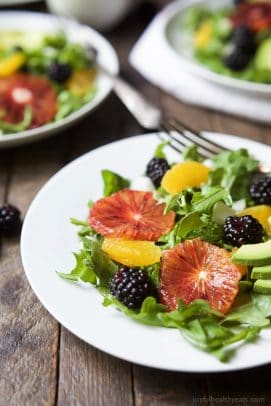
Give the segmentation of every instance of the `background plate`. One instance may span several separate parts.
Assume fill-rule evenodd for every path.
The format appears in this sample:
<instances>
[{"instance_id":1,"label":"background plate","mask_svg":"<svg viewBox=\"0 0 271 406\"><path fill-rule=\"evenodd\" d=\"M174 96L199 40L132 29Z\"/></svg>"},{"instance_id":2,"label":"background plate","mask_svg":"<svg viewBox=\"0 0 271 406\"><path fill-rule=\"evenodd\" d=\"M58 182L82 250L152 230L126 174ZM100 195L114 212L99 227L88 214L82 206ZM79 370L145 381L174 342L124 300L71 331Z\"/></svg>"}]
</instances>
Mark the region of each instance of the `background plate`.
<instances>
[{"instance_id":1,"label":"background plate","mask_svg":"<svg viewBox=\"0 0 271 406\"><path fill-rule=\"evenodd\" d=\"M182 68L184 68L209 81L237 90L258 95L267 97L271 96L271 84L258 83L232 78L215 72L202 65L193 58L192 54L191 43L188 38L187 33L181 29L184 12L189 8L200 5L208 8L217 9L225 7L232 7L233 3L232 0L178 0L167 6L166 13L167 16L164 21L165 41L172 50L177 58L178 58Z\"/></svg>"},{"instance_id":2,"label":"background plate","mask_svg":"<svg viewBox=\"0 0 271 406\"><path fill-rule=\"evenodd\" d=\"M0 13L0 30L44 31L46 33L59 30L64 28L69 39L76 42L80 42L93 45L98 51L98 60L101 65L105 66L110 73L115 74L118 72L118 60L115 51L105 38L91 28L80 24L72 20L47 14L32 12L4 11ZM112 80L100 72L97 77L97 92L94 98L80 109L61 120L55 123L51 123L34 129L24 131L19 133L4 135L0 135L0 148L24 144L44 138L66 128L81 119L97 107L106 97L110 92L112 88Z\"/></svg>"},{"instance_id":3,"label":"background plate","mask_svg":"<svg viewBox=\"0 0 271 406\"><path fill-rule=\"evenodd\" d=\"M264 331L257 342L244 345L230 363L223 364L211 356L196 349L184 340L177 330L142 325L131 320L113 308L102 307L102 297L94 287L82 287L60 278L56 275L55 271L67 272L74 266L72 252L79 250L79 244L75 227L68 222L70 217L85 219L87 215L87 201L101 197L102 193L101 169L107 168L117 172L128 178L136 178L145 172L146 164L152 156L159 139L154 135L142 135L110 144L83 155L57 173L42 189L35 198L25 218L21 240L21 252L24 268L29 281L36 295L51 314L62 324L73 333L90 344L105 352L128 361L151 367L175 371L206 372L228 371L250 367L271 362L271 329ZM271 149L265 145L235 137L215 134L215 138L228 147L246 147L265 163L270 162ZM178 160L178 155L169 150L167 155L172 159Z\"/></svg>"}]
</instances>

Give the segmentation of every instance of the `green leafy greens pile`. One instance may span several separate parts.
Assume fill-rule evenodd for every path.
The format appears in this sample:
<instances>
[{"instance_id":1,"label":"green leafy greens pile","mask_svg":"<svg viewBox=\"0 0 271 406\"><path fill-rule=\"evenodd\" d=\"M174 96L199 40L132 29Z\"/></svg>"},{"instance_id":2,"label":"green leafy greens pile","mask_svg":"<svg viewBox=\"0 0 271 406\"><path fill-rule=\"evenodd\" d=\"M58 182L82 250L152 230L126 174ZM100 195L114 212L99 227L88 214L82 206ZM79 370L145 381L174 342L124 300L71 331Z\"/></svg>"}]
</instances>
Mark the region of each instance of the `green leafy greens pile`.
<instances>
[{"instance_id":1,"label":"green leafy greens pile","mask_svg":"<svg viewBox=\"0 0 271 406\"><path fill-rule=\"evenodd\" d=\"M35 42L35 46L29 41L29 37L23 32L2 32L4 46L10 36L15 37L14 41L18 40L18 45L10 45L6 48L0 49L0 62L18 52L24 56L25 60L21 69L24 73L36 75L47 76L50 65L56 61L63 64L68 64L72 71L88 68L95 69L95 62L90 56L84 46L78 43L71 42L63 32L58 32L48 35L33 32L33 37L37 36L40 40ZM97 89L95 84L87 89L84 95L80 96L71 91L64 83L51 82L56 92L57 100L57 111L53 121L59 121L76 111L89 102L95 97ZM4 121L3 116L3 111L0 111L0 133L4 135L23 131L28 129L31 123L33 116L32 106L26 106L23 117L20 123L14 124ZM27 37L22 44L20 42L25 36Z\"/></svg>"},{"instance_id":2,"label":"green leafy greens pile","mask_svg":"<svg viewBox=\"0 0 271 406\"><path fill-rule=\"evenodd\" d=\"M78 235L82 243L82 250L75 255L76 265L70 274L58 273L63 278L75 281L82 281L94 285L104 295L103 306L113 306L135 321L145 324L154 326L178 329L184 338L197 348L213 355L223 362L229 360L241 344L257 339L260 331L270 325L271 311L271 295L258 294L249 291L250 284L249 277L240 282L240 291L230 312L224 315L212 309L205 300L197 300L186 306L180 299L177 310L168 312L166 306L158 302L157 297L147 297L139 310L130 310L109 293L109 282L118 268L118 264L110 259L108 255L102 250L103 237L95 233L87 223L72 219L72 223L80 227ZM214 211L218 204L231 211L232 200L241 199L247 199L247 189L239 186L247 182L259 163L243 149L233 152L226 152L217 156L213 160L213 170L210 175L208 184L199 189L187 189L180 194L169 199L161 189L159 198L167 202L166 211L174 210L176 214L176 224L173 230L158 242L162 249L167 249L187 239L198 237L217 245L230 249L223 241L222 225L214 221ZM130 185L129 180L123 178L119 175L104 169L102 176L104 183L104 195L107 196ZM159 280L160 263L145 268L154 285L158 288ZM203 161L196 148L193 146L185 152L183 158ZM164 157L164 144L156 148L156 156Z\"/></svg>"}]
</instances>

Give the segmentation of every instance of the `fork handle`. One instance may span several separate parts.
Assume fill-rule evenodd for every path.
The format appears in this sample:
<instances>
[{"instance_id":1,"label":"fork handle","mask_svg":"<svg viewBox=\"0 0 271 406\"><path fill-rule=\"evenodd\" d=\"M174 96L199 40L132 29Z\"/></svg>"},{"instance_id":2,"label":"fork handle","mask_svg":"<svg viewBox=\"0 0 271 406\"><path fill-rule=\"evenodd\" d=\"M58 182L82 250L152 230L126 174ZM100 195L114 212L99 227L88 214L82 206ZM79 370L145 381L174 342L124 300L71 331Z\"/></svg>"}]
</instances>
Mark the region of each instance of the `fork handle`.
<instances>
[{"instance_id":1,"label":"fork handle","mask_svg":"<svg viewBox=\"0 0 271 406\"><path fill-rule=\"evenodd\" d=\"M162 114L160 110L154 105L150 102L137 90L133 86L123 79L118 75L113 75L103 66L99 63L99 67L105 75L109 77L113 82L113 89L115 93L121 101L126 107L136 120L144 129L149 130L157 130L160 126L162 119Z\"/></svg>"},{"instance_id":2,"label":"fork handle","mask_svg":"<svg viewBox=\"0 0 271 406\"><path fill-rule=\"evenodd\" d=\"M141 126L145 129L150 130L157 130L159 127L162 120L162 115L160 110L150 102L140 93L132 86L121 78L118 76L113 78L113 88L115 93Z\"/></svg>"}]
</instances>

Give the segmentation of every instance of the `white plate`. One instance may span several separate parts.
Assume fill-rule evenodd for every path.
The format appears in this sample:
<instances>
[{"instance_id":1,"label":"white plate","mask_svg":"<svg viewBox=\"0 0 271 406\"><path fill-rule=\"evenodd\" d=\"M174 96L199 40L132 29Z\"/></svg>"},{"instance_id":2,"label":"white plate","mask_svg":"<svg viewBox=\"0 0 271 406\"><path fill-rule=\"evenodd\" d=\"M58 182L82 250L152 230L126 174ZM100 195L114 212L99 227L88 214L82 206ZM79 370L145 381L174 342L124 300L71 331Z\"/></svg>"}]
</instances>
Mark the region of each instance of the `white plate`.
<instances>
[{"instance_id":1,"label":"white plate","mask_svg":"<svg viewBox=\"0 0 271 406\"><path fill-rule=\"evenodd\" d=\"M94 287L82 287L59 278L54 271L69 272L74 264L72 252L78 251L79 245L75 227L68 222L70 217L85 219L87 215L86 205L89 200L101 197L102 193L101 169L108 168L132 179L144 173L146 164L151 157L158 141L156 135L142 135L113 143L88 153L77 159L58 172L42 189L34 200L25 218L21 240L21 250L23 265L29 281L34 291L47 310L62 324L73 333L93 346L114 356L146 366L176 371L206 372L227 371L251 367L271 362L271 329L265 331L257 342L244 345L230 363L223 364L211 356L196 349L186 342L177 330L146 326L133 321L113 308L102 307L102 297ZM266 163L270 162L270 148L264 145L235 137L220 135L218 140L229 147L247 147L259 158ZM169 151L171 158L177 160L179 155Z\"/></svg>"},{"instance_id":2,"label":"white plate","mask_svg":"<svg viewBox=\"0 0 271 406\"><path fill-rule=\"evenodd\" d=\"M214 9L220 9L224 7L231 7L233 3L232 0L220 0L219 2L216 0L177 0L168 6L165 13L166 17L163 22L165 35L164 39L168 46L173 52L176 57L179 61L180 67L186 69L207 80L223 86L230 87L234 89L256 95L261 95L267 97L271 95L271 85L269 84L250 82L250 81L233 78L215 72L202 65L195 60L192 55L191 42L186 33L181 29L183 16L188 8L197 6L199 5Z\"/></svg>"},{"instance_id":3,"label":"white plate","mask_svg":"<svg viewBox=\"0 0 271 406\"><path fill-rule=\"evenodd\" d=\"M115 74L118 72L118 60L114 50L107 40L94 30L89 27L79 24L71 19L61 18L48 14L32 12L5 11L0 13L0 29L13 30L50 32L57 31L64 27L68 38L72 41L92 44L98 51L98 62L107 68L110 73ZM94 98L80 109L61 120L55 123L51 123L34 129L23 131L19 133L4 135L0 135L0 148L3 148L40 140L68 127L84 117L98 106L106 97L110 92L112 88L112 80L107 77L103 74L99 73L96 80L97 88L97 92Z\"/></svg>"}]
</instances>

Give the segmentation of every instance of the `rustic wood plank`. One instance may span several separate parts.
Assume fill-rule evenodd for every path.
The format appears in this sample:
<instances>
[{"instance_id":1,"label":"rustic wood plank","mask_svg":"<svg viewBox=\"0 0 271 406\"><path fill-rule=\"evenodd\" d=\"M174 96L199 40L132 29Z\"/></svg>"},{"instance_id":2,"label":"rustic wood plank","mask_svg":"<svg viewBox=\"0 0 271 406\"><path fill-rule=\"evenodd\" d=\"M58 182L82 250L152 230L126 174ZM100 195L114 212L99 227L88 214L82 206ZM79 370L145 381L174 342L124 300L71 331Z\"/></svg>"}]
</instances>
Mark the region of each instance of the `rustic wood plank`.
<instances>
[{"instance_id":1,"label":"rustic wood plank","mask_svg":"<svg viewBox=\"0 0 271 406\"><path fill-rule=\"evenodd\" d=\"M205 379L203 375L167 372L153 369L136 366L134 366L134 381L135 403L136 406L188 406L196 404L196 399L205 397L208 392Z\"/></svg>"},{"instance_id":2,"label":"rustic wood plank","mask_svg":"<svg viewBox=\"0 0 271 406\"><path fill-rule=\"evenodd\" d=\"M271 405L271 396L269 388L271 365L253 369L224 374L212 374L207 377L208 391L209 394L207 398L211 406L214 406L220 404L227 406L234 404L242 404L250 406L257 404L258 405Z\"/></svg>"},{"instance_id":3,"label":"rustic wood plank","mask_svg":"<svg viewBox=\"0 0 271 406\"><path fill-rule=\"evenodd\" d=\"M257 141L262 142L269 144L271 143L270 134L270 126L264 125L251 121L245 120L241 118L225 115L219 113L213 112L211 118L211 125L213 130L224 133L236 135L245 138L253 139Z\"/></svg>"},{"instance_id":4,"label":"rustic wood plank","mask_svg":"<svg viewBox=\"0 0 271 406\"><path fill-rule=\"evenodd\" d=\"M59 383L58 406L106 406L104 405L117 406L121 405L130 406L133 404L131 370L130 364L115 358L109 356L85 343L70 333L66 329L62 328L60 352Z\"/></svg>"},{"instance_id":5,"label":"rustic wood plank","mask_svg":"<svg viewBox=\"0 0 271 406\"><path fill-rule=\"evenodd\" d=\"M58 346L58 324L47 312L37 299L25 278L22 268L18 246L18 238L3 238L2 256L0 260L0 360L0 391L1 395L0 404L5 405L54 405L56 394L57 358ZM19 207L24 214L34 196L47 179L62 165L68 139L62 138L62 143L53 139L38 144L25 147L14 151L14 167L10 168L11 176L8 193L8 200Z\"/></svg>"}]
</instances>

